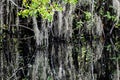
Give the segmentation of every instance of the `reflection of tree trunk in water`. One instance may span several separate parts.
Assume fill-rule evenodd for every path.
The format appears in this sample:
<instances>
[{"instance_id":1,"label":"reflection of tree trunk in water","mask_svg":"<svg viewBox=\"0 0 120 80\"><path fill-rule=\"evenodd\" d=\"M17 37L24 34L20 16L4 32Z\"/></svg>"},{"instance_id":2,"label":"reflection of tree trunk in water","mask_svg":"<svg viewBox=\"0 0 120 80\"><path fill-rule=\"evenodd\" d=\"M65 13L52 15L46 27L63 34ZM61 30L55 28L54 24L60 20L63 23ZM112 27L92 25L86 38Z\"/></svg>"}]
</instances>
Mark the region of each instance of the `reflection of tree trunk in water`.
<instances>
[{"instance_id":1,"label":"reflection of tree trunk in water","mask_svg":"<svg viewBox=\"0 0 120 80\"><path fill-rule=\"evenodd\" d=\"M72 54L72 48L71 44L61 43L63 42L59 43L61 42L53 42L55 43L51 42L53 44L49 46L50 50L49 48L49 63L53 73L55 74L53 74L57 80L60 79L61 80L62 79L67 80L65 79L73 80L71 79L76 79L75 76L75 70L73 64L73 60L71 52Z\"/></svg>"},{"instance_id":2,"label":"reflection of tree trunk in water","mask_svg":"<svg viewBox=\"0 0 120 80\"><path fill-rule=\"evenodd\" d=\"M22 18L21 16L17 16L17 12L21 9L22 1L18 0L1 0L0 3L0 80L23 80L21 79L30 80L110 80L114 79L115 80L119 80L119 59L115 60L110 58L119 56L119 49L117 52L115 43L119 43L119 38L120 30L114 27L115 23L111 20L109 20L104 16L99 13L99 10L103 10L104 14L108 14L105 12L108 11L112 14L115 14L114 10L115 10L117 15L116 19L118 20L120 15L119 1L117 0L113 3L108 0L104 2L98 0L98 2L93 0L79 0L79 2L76 6L67 4L63 6L63 11L59 12L55 12L54 19L51 23L42 20L40 16L38 18L34 17L26 18ZM83 11L90 12L92 15L92 19L88 20L84 17L86 16ZM107 7L112 5L115 9ZM99 6L96 6L96 3L99 3ZM82 24L78 23L82 20Z\"/></svg>"},{"instance_id":3,"label":"reflection of tree trunk in water","mask_svg":"<svg viewBox=\"0 0 120 80\"><path fill-rule=\"evenodd\" d=\"M4 51L0 50L0 80L3 80L3 58L2 55L3 57L3 52ZM3 9L3 5L1 5L0 8L0 20L1 18L0 23L0 37L2 35L3 31L2 29L3 21L3 14L2 16ZM0 47L2 43L0 39ZM1 1L2 4L4 1ZM2 38L3 37L1 37L1 38Z\"/></svg>"}]
</instances>

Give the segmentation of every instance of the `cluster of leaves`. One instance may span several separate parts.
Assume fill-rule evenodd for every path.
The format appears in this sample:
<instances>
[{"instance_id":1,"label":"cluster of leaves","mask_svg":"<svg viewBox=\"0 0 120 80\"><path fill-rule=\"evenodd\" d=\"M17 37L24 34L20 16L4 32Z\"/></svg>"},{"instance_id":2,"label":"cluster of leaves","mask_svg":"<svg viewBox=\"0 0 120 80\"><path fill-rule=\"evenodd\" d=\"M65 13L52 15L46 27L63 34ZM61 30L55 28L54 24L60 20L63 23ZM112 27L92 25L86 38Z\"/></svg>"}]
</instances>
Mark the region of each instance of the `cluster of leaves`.
<instances>
[{"instance_id":1,"label":"cluster of leaves","mask_svg":"<svg viewBox=\"0 0 120 80\"><path fill-rule=\"evenodd\" d=\"M85 20L89 21L91 19L92 15L90 12L86 11L84 12L85 14Z\"/></svg>"},{"instance_id":2,"label":"cluster of leaves","mask_svg":"<svg viewBox=\"0 0 120 80\"><path fill-rule=\"evenodd\" d=\"M65 3L76 4L78 0L63 0Z\"/></svg>"},{"instance_id":3,"label":"cluster of leaves","mask_svg":"<svg viewBox=\"0 0 120 80\"><path fill-rule=\"evenodd\" d=\"M51 0L33 0L29 3L25 0L23 0L23 5L25 8L25 9L20 11L18 14L18 15L22 15L24 17L32 16L36 16L41 15L43 19L47 19L48 21L52 21L53 20L53 16L55 11L62 11L62 6L59 2L58 4L58 0L57 2L56 0L51 2ZM76 0L63 0L64 3L66 4L67 3L74 4L78 1Z\"/></svg>"},{"instance_id":4,"label":"cluster of leaves","mask_svg":"<svg viewBox=\"0 0 120 80\"><path fill-rule=\"evenodd\" d=\"M115 15L111 15L109 11L107 11L107 13L103 16L105 17L109 20L116 21L116 16Z\"/></svg>"}]
</instances>

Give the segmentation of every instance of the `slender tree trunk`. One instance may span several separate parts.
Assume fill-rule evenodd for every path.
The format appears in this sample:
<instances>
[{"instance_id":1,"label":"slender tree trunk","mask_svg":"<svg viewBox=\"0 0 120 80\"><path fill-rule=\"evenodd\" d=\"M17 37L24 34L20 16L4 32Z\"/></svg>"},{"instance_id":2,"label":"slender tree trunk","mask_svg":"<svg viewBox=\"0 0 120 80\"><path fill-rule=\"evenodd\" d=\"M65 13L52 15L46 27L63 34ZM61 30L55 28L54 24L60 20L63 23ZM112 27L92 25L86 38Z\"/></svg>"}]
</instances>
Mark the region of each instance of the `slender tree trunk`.
<instances>
[{"instance_id":1,"label":"slender tree trunk","mask_svg":"<svg viewBox=\"0 0 120 80\"><path fill-rule=\"evenodd\" d=\"M2 36L3 32L3 27L4 29L3 25L4 27L3 20L4 22L3 18L3 15L4 11L3 13L4 8L3 10L4 5L3 5L5 1L6 0L2 0L0 3L0 33ZM4 51L0 50L0 80L3 80L3 74L4 76L3 71L3 52ZM2 37L0 41L2 42L3 40L2 38L4 37ZM2 48L3 46L1 42L1 44Z\"/></svg>"}]
</instances>

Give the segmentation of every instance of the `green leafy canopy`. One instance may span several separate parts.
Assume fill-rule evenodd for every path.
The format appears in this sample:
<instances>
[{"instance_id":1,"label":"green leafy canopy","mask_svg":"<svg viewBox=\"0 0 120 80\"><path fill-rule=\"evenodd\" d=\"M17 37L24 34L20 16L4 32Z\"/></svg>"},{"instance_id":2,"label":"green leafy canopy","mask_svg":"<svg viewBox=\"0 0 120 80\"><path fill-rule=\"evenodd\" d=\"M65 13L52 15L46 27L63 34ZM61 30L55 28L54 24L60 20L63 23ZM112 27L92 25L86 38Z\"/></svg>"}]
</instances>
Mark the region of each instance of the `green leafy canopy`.
<instances>
[{"instance_id":1,"label":"green leafy canopy","mask_svg":"<svg viewBox=\"0 0 120 80\"><path fill-rule=\"evenodd\" d=\"M29 3L25 0L23 0L23 5L25 8L25 9L20 11L18 14L18 15L22 15L23 17L24 18L30 16L34 16L38 17L36 16L41 15L43 19L47 19L48 21L52 21L53 19L54 11L62 11L62 6L59 2L58 4L58 1L54 0L56 1L53 0L51 3L51 0L33 0ZM77 2L77 0L63 0L64 3L67 4L65 3L76 4Z\"/></svg>"}]
</instances>

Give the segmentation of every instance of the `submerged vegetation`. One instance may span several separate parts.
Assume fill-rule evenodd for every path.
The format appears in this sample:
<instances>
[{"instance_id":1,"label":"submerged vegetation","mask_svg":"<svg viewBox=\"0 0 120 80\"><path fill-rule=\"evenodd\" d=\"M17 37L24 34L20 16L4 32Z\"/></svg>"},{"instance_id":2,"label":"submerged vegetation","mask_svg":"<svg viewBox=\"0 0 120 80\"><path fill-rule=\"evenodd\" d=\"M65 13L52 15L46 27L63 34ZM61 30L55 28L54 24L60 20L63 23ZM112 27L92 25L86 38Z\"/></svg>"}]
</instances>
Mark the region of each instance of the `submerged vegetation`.
<instances>
[{"instance_id":1,"label":"submerged vegetation","mask_svg":"<svg viewBox=\"0 0 120 80\"><path fill-rule=\"evenodd\" d=\"M118 0L61 0L1 0L0 3L0 80L120 80L120 1Z\"/></svg>"}]
</instances>

